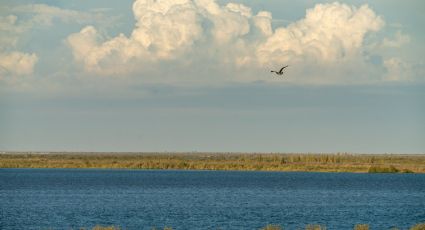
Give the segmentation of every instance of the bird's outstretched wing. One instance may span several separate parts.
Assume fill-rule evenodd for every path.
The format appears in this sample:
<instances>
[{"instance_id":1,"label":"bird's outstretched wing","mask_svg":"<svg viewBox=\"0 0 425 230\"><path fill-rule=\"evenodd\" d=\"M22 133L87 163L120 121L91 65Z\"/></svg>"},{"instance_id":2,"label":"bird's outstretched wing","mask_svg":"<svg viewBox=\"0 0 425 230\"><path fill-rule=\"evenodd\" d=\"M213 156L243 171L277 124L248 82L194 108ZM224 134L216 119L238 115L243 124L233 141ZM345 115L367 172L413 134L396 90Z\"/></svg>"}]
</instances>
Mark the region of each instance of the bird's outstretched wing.
<instances>
[{"instance_id":1,"label":"bird's outstretched wing","mask_svg":"<svg viewBox=\"0 0 425 230\"><path fill-rule=\"evenodd\" d=\"M282 70L288 67L288 65L287 65L283 67L282 67L279 72L280 72L284 71Z\"/></svg>"}]
</instances>

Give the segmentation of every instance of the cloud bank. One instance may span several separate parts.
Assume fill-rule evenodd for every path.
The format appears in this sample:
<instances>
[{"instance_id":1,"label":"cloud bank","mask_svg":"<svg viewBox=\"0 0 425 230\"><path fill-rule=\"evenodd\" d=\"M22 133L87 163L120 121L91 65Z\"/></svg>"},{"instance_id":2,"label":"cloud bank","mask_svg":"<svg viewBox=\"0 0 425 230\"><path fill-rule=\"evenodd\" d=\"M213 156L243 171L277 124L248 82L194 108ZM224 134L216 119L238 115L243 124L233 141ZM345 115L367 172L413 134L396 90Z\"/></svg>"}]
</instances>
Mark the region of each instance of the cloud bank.
<instances>
[{"instance_id":1,"label":"cloud bank","mask_svg":"<svg viewBox=\"0 0 425 230\"><path fill-rule=\"evenodd\" d=\"M338 74L353 70L352 65L365 65L364 42L368 33L379 31L386 23L367 5L356 7L338 3L318 4L313 8L306 11L305 17L284 27L272 28L272 14L264 10L254 14L250 8L242 4L230 3L222 6L213 0L164 0L160 1L148 0L136 0L133 5L133 12L136 22L134 29L128 36L121 34L109 39L92 26L86 26L80 32L72 34L65 40L71 48L75 61L82 65L86 72L101 75L115 75L142 74L152 66L162 62L173 63L173 60L184 59L186 63L196 63L197 59L204 59L212 61L203 65L218 65L222 68L247 69L261 69L279 66L283 64L290 64L311 68L321 67L325 78L332 68L338 67ZM298 75L309 75L300 68L293 71ZM307 81L319 81L312 76L303 79ZM341 69L341 64L345 65L349 69ZM252 76L247 76L246 80L253 80ZM385 42L390 45L395 45L390 42ZM402 37L397 39L406 40Z\"/></svg>"},{"instance_id":2,"label":"cloud bank","mask_svg":"<svg viewBox=\"0 0 425 230\"><path fill-rule=\"evenodd\" d=\"M257 51L261 61L265 62L271 59L278 59L284 61L288 61L294 58L302 58L306 59L311 58L320 62L329 63L336 62L341 60L358 56L361 50L366 33L377 31L382 28L384 24L383 20L378 16L365 4L358 9L344 4L334 3L332 4L318 4L312 9L307 10L306 17L301 20L291 24L286 28L278 28Z\"/></svg>"},{"instance_id":3,"label":"cloud bank","mask_svg":"<svg viewBox=\"0 0 425 230\"><path fill-rule=\"evenodd\" d=\"M53 26L55 18L64 23L70 23L85 24L100 20L105 19L101 12L83 12L72 10L62 9L58 7L51 6L44 4L29 4L25 5L20 5L12 7L3 7L11 14L0 17L0 79L8 81L15 82L17 77L21 78L26 75L33 75L35 66L40 58L39 55L34 52L26 52L19 49L19 41L23 38L35 28L40 27L49 27Z\"/></svg>"},{"instance_id":4,"label":"cloud bank","mask_svg":"<svg viewBox=\"0 0 425 230\"><path fill-rule=\"evenodd\" d=\"M11 52L13 53L0 54L0 73L10 73L13 75L27 75L33 73L33 70L34 66L38 59L37 55L33 53L31 54L19 52Z\"/></svg>"},{"instance_id":5,"label":"cloud bank","mask_svg":"<svg viewBox=\"0 0 425 230\"><path fill-rule=\"evenodd\" d=\"M382 17L367 5L354 6L337 2L333 3L317 4L308 10L297 21L287 22L285 26L276 26L276 20L269 11L254 11L246 5L232 2L222 5L213 0L135 0L131 9L135 20L134 26L125 32L119 33L118 24L107 23L116 20L117 16L110 15L108 20L104 11L94 10L79 11L61 8L44 4L31 4L6 7L9 12L0 16L0 79L5 80L33 76L41 82L47 82L53 79L59 86L61 80L75 77L75 81L93 81L93 76L102 76L103 81L116 80L130 83L198 83L203 84L231 82L283 81L269 72L272 69L278 69L283 65L291 65L286 71L283 82L298 84L367 84L385 81L416 81L423 65L409 63L400 56L398 50L410 42L410 35L402 33L401 27L394 33L386 33L387 37L383 37L385 23ZM40 41L27 40L29 36L42 37L36 29L49 28L53 31L60 26L74 24L66 28L61 47L52 47L56 52L34 51ZM43 65L55 55L67 51L52 68ZM114 36L107 35L105 23L114 28ZM44 70L43 77L34 69L41 59L39 70ZM78 25L84 25L79 31L74 29Z\"/></svg>"},{"instance_id":6,"label":"cloud bank","mask_svg":"<svg viewBox=\"0 0 425 230\"><path fill-rule=\"evenodd\" d=\"M17 16L13 15L9 15L0 17L0 32L2 36L0 36L0 80L9 76L17 76L28 75L33 73L34 67L38 60L37 54L33 53L29 53L21 52L14 49L17 43L19 36L25 29L17 24Z\"/></svg>"}]
</instances>

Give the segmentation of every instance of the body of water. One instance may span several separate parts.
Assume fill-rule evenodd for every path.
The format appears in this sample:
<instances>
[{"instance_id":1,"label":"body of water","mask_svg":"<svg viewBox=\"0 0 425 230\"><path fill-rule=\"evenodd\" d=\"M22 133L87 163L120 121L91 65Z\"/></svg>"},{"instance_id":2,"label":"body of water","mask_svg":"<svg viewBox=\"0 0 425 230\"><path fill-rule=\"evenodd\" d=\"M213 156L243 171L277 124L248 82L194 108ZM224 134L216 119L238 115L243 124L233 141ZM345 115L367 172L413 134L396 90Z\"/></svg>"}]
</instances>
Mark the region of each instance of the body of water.
<instances>
[{"instance_id":1,"label":"body of water","mask_svg":"<svg viewBox=\"0 0 425 230\"><path fill-rule=\"evenodd\" d=\"M114 225L126 229L148 229L170 226L176 229L258 229L269 224L278 224L288 230L302 228L307 224L319 224L326 225L328 229L352 229L355 224L362 223L370 224L371 229L389 229L394 226L404 230L418 222L425 222L425 174L374 174L328 173L268 172L207 171L124 170L62 169L0 169L0 229L76 229L98 225Z\"/></svg>"}]
</instances>

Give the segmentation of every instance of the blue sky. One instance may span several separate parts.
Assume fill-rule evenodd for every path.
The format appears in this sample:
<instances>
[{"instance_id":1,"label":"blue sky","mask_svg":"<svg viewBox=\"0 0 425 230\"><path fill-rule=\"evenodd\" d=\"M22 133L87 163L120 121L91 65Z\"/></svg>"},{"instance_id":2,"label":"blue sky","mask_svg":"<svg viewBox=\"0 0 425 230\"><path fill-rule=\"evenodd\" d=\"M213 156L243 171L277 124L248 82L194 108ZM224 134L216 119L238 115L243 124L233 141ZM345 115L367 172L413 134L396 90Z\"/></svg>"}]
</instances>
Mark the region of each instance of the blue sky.
<instances>
[{"instance_id":1,"label":"blue sky","mask_svg":"<svg viewBox=\"0 0 425 230\"><path fill-rule=\"evenodd\" d=\"M194 151L247 152L348 152L371 153L425 153L425 58L425 33L421 28L425 16L421 13L425 8L423 1L295 1L219 1L207 0L151 1L5 1L0 8L0 150L59 151ZM282 77L271 75L270 70L287 64L291 65Z\"/></svg>"}]
</instances>

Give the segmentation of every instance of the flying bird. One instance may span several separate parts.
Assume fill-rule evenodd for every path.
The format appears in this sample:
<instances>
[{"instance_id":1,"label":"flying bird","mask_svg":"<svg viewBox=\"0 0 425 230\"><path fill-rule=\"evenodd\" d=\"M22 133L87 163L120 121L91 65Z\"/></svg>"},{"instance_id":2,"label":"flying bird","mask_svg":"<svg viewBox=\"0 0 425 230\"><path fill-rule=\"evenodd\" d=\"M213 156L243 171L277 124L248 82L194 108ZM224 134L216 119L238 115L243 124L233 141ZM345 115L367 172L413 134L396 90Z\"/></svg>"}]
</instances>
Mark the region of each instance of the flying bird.
<instances>
[{"instance_id":1,"label":"flying bird","mask_svg":"<svg viewBox=\"0 0 425 230\"><path fill-rule=\"evenodd\" d=\"M277 74L278 75L283 75L283 70L289 66L287 65L283 67L278 71L271 70L273 71L270 72L274 73L273 72Z\"/></svg>"}]
</instances>

